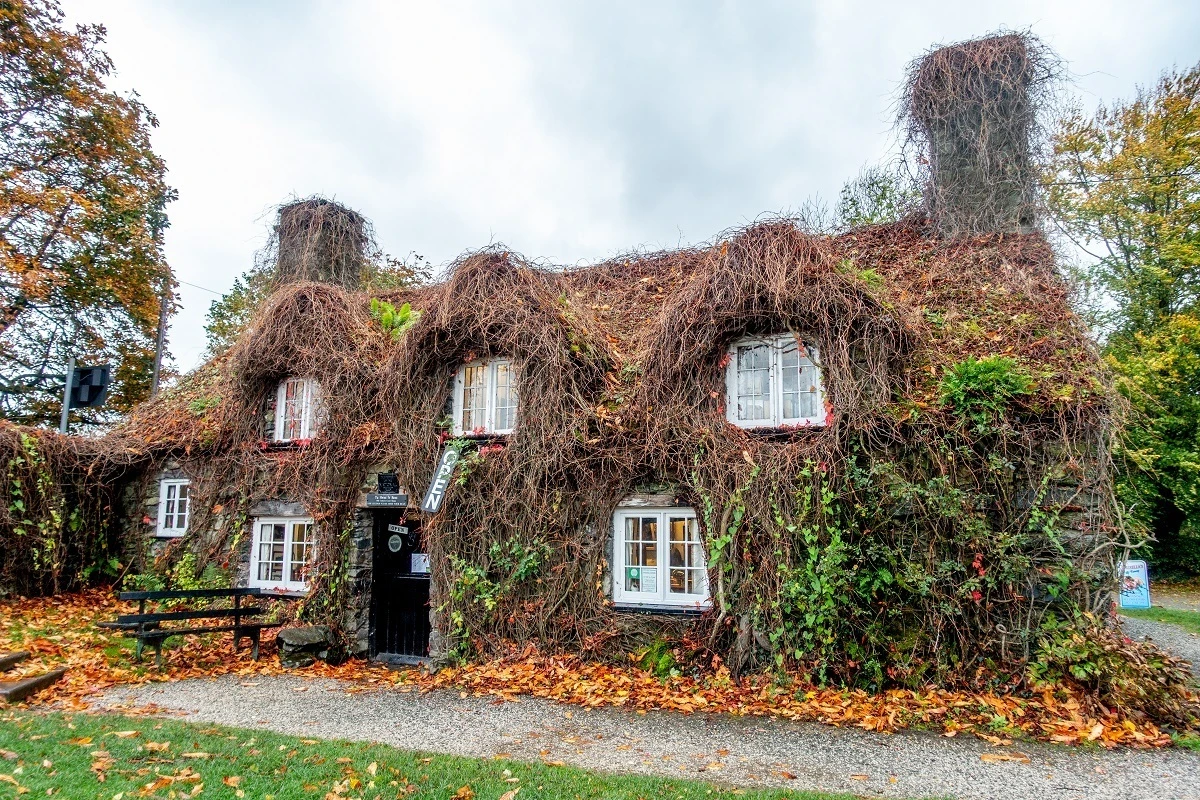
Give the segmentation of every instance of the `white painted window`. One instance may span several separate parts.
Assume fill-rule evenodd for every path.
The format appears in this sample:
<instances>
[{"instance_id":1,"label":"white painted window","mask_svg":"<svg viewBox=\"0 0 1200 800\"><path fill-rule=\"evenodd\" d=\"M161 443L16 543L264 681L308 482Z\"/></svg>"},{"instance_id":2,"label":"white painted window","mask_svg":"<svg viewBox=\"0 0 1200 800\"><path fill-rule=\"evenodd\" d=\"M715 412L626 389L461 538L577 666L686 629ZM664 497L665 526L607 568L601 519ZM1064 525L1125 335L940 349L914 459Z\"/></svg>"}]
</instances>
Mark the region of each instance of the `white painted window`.
<instances>
[{"instance_id":1,"label":"white painted window","mask_svg":"<svg viewBox=\"0 0 1200 800\"><path fill-rule=\"evenodd\" d=\"M313 557L315 545L315 528L312 518L260 518L255 520L251 556L249 586L284 591L307 591L307 571Z\"/></svg>"},{"instance_id":2,"label":"white painted window","mask_svg":"<svg viewBox=\"0 0 1200 800\"><path fill-rule=\"evenodd\" d=\"M614 600L619 606L676 606L703 609L711 605L708 587L705 552L695 512L687 507L668 508L619 508L614 515L614 565L613 578Z\"/></svg>"},{"instance_id":3,"label":"white painted window","mask_svg":"<svg viewBox=\"0 0 1200 800\"><path fill-rule=\"evenodd\" d=\"M730 422L744 428L776 428L788 426L823 426L827 415L817 347L806 345L792 334L778 336L740 340L730 348L726 375L727 391L727 417Z\"/></svg>"},{"instance_id":4,"label":"white painted window","mask_svg":"<svg viewBox=\"0 0 1200 800\"><path fill-rule=\"evenodd\" d=\"M319 431L321 419L321 398L319 385L314 379L293 377L282 381L278 387L274 431L274 441L287 442L314 438Z\"/></svg>"},{"instance_id":5,"label":"white painted window","mask_svg":"<svg viewBox=\"0 0 1200 800\"><path fill-rule=\"evenodd\" d=\"M515 426L518 412L518 394L515 369L511 361L504 359L472 362L460 368L456 377L453 402L454 435L510 433Z\"/></svg>"},{"instance_id":6,"label":"white painted window","mask_svg":"<svg viewBox=\"0 0 1200 800\"><path fill-rule=\"evenodd\" d=\"M182 478L162 479L160 483L157 526L157 535L164 537L178 537L186 534L190 509L190 481Z\"/></svg>"}]
</instances>

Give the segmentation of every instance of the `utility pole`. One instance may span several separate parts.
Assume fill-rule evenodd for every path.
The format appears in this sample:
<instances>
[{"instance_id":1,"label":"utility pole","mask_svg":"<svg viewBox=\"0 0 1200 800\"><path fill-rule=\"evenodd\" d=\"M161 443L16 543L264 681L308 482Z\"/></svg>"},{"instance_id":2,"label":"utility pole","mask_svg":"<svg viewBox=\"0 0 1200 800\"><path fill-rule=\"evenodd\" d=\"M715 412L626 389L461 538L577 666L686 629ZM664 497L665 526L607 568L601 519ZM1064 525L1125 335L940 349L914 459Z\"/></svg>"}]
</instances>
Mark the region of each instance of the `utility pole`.
<instances>
[{"instance_id":1,"label":"utility pole","mask_svg":"<svg viewBox=\"0 0 1200 800\"><path fill-rule=\"evenodd\" d=\"M159 387L161 366L164 347L168 305L168 284L164 279L164 287L161 295L160 310L156 343L156 348L153 367L152 383L150 396L152 400L157 394Z\"/></svg>"},{"instance_id":2,"label":"utility pole","mask_svg":"<svg viewBox=\"0 0 1200 800\"><path fill-rule=\"evenodd\" d=\"M61 414L60 420L59 433L65 435L68 431L70 403L71 399L71 391L74 378L75 358L72 354L69 358L66 372Z\"/></svg>"}]
</instances>

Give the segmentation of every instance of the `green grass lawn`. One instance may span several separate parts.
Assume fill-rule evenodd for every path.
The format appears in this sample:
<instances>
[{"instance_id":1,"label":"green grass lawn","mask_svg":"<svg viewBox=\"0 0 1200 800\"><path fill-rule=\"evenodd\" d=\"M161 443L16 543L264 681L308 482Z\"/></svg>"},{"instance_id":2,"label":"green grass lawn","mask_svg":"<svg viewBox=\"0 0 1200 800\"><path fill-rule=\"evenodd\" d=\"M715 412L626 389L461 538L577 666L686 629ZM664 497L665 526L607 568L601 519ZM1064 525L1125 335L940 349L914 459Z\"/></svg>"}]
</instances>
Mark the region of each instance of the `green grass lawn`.
<instances>
[{"instance_id":1,"label":"green grass lawn","mask_svg":"<svg viewBox=\"0 0 1200 800\"><path fill-rule=\"evenodd\" d=\"M1176 625L1194 633L1200 634L1200 612L1154 607L1150 609L1121 609L1120 614L1132 617L1146 619Z\"/></svg>"},{"instance_id":2,"label":"green grass lawn","mask_svg":"<svg viewBox=\"0 0 1200 800\"><path fill-rule=\"evenodd\" d=\"M260 731L118 715L56 714L0 710L0 798L60 796L74 800L229 798L276 800L327 798L475 798L479 800L554 798L589 800L710 798L735 794L748 799L791 798L798 800L851 800L851 796L777 790L732 790L696 781L599 774L562 766L420 754L377 744L313 740Z\"/></svg>"}]
</instances>

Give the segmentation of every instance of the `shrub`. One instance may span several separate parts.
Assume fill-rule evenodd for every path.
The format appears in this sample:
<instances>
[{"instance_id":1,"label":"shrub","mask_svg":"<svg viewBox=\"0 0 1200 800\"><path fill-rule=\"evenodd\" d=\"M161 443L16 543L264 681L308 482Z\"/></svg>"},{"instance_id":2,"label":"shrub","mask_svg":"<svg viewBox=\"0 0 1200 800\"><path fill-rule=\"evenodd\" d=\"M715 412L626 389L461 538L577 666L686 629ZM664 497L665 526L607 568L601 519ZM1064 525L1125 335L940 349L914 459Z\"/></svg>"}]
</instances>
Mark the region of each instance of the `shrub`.
<instances>
[{"instance_id":1,"label":"shrub","mask_svg":"<svg viewBox=\"0 0 1200 800\"><path fill-rule=\"evenodd\" d=\"M943 405L949 406L962 419L973 423L976 432L983 433L991 430L1006 411L1015 398L1031 394L1034 387L1032 378L1011 357L991 356L980 359L970 357L948 368L939 385Z\"/></svg>"},{"instance_id":2,"label":"shrub","mask_svg":"<svg viewBox=\"0 0 1200 800\"><path fill-rule=\"evenodd\" d=\"M1090 614L1078 614L1072 621L1060 621L1051 614L1039 629L1038 648L1029 668L1030 676L1035 684L1061 684L1074 685L1089 693L1104 706L1136 716L1144 713L1157 721L1168 722L1183 728L1200 728L1200 703L1187 662L1160 649L1151 643L1134 641L1123 635L1117 626L1107 624Z\"/></svg>"}]
</instances>

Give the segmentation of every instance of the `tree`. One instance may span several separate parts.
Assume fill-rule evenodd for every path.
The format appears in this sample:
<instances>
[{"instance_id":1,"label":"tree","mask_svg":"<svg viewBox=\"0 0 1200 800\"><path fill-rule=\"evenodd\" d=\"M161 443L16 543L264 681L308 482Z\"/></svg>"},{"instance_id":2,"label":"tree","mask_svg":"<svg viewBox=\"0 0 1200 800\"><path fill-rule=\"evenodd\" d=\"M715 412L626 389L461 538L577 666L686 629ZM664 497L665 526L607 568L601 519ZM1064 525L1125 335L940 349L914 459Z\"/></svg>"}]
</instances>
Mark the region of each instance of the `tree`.
<instances>
[{"instance_id":1,"label":"tree","mask_svg":"<svg viewBox=\"0 0 1200 800\"><path fill-rule=\"evenodd\" d=\"M1134 409L1123 440L1119 492L1155 538L1149 554L1160 568L1200 572L1200 302L1200 67L1168 73L1151 89L1140 89L1133 100L1099 108L1092 116L1074 108L1065 116L1053 138L1053 153L1046 179L1048 202L1062 230L1092 258L1082 271L1086 286L1095 293L1093 318L1121 391Z\"/></svg>"},{"instance_id":2,"label":"tree","mask_svg":"<svg viewBox=\"0 0 1200 800\"><path fill-rule=\"evenodd\" d=\"M1166 73L1152 90L1141 89L1132 101L1099 108L1091 117L1076 109L1067 114L1054 138L1048 196L1049 204L1066 233L1096 261L1088 275L1107 300L1107 310L1097 319L1103 334L1120 339L1157 330L1173 313L1194 313L1200 294L1200 68L1199 64L1185 73Z\"/></svg>"},{"instance_id":3,"label":"tree","mask_svg":"<svg viewBox=\"0 0 1200 800\"><path fill-rule=\"evenodd\" d=\"M68 355L76 355L90 364L108 363L114 367L109 409L126 410L149 393L160 301L174 302L172 278L162 252L162 234L167 224L165 205L175 196L164 180L165 165L150 147L150 131L157 121L136 96L122 97L104 87L113 64L102 49L106 30L97 24L64 29L62 12L53 0L0 0L0 415L26 424L56 420L61 399L62 374Z\"/></svg>"},{"instance_id":4,"label":"tree","mask_svg":"<svg viewBox=\"0 0 1200 800\"><path fill-rule=\"evenodd\" d=\"M843 185L835 211L835 227L842 230L866 225L896 222L914 210L920 201L920 193L913 180L899 168L891 169L881 166L865 166L857 177Z\"/></svg>"}]
</instances>

